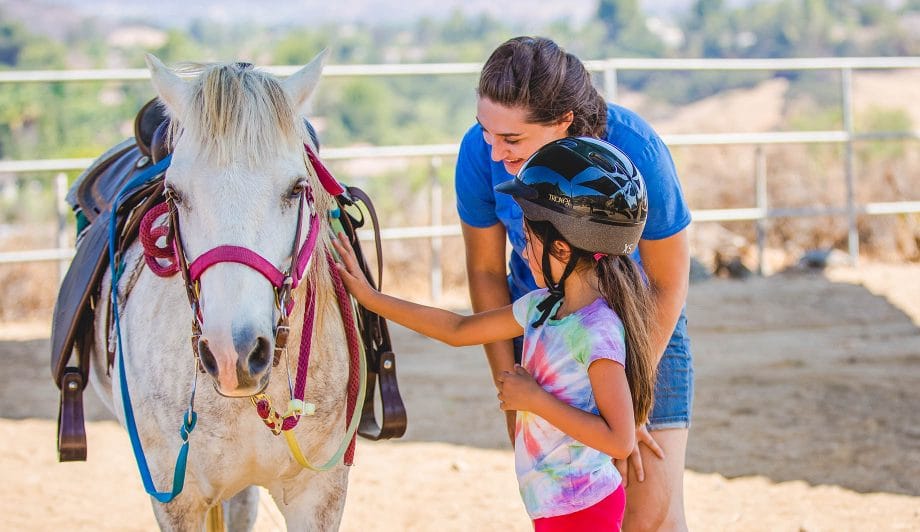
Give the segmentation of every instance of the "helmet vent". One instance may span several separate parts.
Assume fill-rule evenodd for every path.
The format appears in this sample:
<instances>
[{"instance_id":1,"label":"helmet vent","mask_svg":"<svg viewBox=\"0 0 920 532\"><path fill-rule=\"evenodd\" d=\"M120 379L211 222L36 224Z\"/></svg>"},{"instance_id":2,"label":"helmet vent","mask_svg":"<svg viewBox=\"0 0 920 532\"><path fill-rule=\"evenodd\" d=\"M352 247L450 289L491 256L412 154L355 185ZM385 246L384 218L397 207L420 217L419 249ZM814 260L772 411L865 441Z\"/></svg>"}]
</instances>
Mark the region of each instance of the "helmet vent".
<instances>
[{"instance_id":1,"label":"helmet vent","mask_svg":"<svg viewBox=\"0 0 920 532\"><path fill-rule=\"evenodd\" d=\"M571 149L575 149L578 147L578 143L567 137L556 141L556 144Z\"/></svg>"},{"instance_id":2,"label":"helmet vent","mask_svg":"<svg viewBox=\"0 0 920 532\"><path fill-rule=\"evenodd\" d=\"M609 172L616 172L616 169L607 158L596 152L591 151L588 156L594 164L600 167Z\"/></svg>"}]
</instances>

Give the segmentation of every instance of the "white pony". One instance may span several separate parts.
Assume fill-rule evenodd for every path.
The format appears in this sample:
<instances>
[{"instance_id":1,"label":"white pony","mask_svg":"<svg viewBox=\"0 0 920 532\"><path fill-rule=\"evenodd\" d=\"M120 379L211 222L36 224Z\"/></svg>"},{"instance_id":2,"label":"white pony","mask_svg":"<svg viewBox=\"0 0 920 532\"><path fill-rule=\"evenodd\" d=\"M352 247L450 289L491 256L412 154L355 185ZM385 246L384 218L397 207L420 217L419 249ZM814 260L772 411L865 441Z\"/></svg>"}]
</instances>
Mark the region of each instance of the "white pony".
<instances>
[{"instance_id":1,"label":"white pony","mask_svg":"<svg viewBox=\"0 0 920 532\"><path fill-rule=\"evenodd\" d=\"M283 406L290 397L288 371L295 372L297 362L283 359L274 369L272 363L279 309L277 288L252 266L223 259L201 273L197 293L200 305L200 337L196 341L205 373L199 374L191 340L193 315L183 276L158 277L145 264L142 246L136 242L123 255L125 266L118 287L124 368L118 361L108 372L105 345L115 345L102 304L97 307L91 382L122 423L126 422L118 376L125 372L139 436L156 490L169 491L181 442L179 431L197 380L201 383L193 397L198 420L190 439L184 490L169 503L152 502L160 528L170 530L201 530L209 510L222 508L230 530L249 530L255 522L259 485L268 489L291 530L335 530L339 525L345 501L348 470L341 462L323 473L305 469L293 459L284 438L268 430L248 397L263 392ZM317 230L316 245L300 288L294 289L288 348L295 360L302 340L300 336L308 287L315 291L315 322L305 401L315 405L315 416L304 416L293 432L305 456L318 461L334 456L346 432L346 390L349 377L349 355L326 255L330 232L325 215L334 204L305 156L304 143L311 143L302 117L307 100L318 82L326 52L283 82L244 64L199 65L194 78L181 77L150 55L146 56L152 82L172 122L173 155L165 180L179 226L181 249L189 262L217 247L246 248L282 272L293 270L292 250ZM109 296L110 274L105 275L101 300ZM312 193L300 208L298 199L305 187ZM310 214L316 213L320 226L310 225Z\"/></svg>"}]
</instances>

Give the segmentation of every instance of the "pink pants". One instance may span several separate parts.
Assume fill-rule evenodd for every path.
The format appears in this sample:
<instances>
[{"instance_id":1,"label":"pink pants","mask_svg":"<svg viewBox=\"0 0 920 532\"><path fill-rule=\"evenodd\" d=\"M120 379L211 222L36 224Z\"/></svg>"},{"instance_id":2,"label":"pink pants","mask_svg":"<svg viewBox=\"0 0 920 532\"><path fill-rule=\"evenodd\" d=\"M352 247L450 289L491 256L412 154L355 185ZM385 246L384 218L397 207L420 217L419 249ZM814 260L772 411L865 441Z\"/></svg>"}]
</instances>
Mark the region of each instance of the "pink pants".
<instances>
[{"instance_id":1,"label":"pink pants","mask_svg":"<svg viewBox=\"0 0 920 532\"><path fill-rule=\"evenodd\" d=\"M535 532L578 532L601 531L608 532L621 530L626 500L625 491L622 483L614 492L599 502L587 508L568 514L546 518L534 519L534 525Z\"/></svg>"}]
</instances>

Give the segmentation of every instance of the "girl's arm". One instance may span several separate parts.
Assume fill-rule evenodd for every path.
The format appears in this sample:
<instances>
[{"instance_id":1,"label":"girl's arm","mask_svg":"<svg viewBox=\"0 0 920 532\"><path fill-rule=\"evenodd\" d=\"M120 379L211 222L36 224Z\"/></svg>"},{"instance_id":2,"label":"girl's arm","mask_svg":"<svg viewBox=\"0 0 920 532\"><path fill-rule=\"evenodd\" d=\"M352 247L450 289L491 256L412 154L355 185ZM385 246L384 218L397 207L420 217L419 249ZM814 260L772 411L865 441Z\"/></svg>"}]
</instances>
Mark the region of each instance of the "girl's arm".
<instances>
[{"instance_id":1,"label":"girl's arm","mask_svg":"<svg viewBox=\"0 0 920 532\"><path fill-rule=\"evenodd\" d=\"M481 313L465 316L442 309L418 304L383 294L370 286L359 267L353 250L346 236L340 233L337 239L333 239L333 245L340 257L340 261L336 266L348 291L367 309L422 334L454 346L482 344L515 337L523 334L523 329L514 318L511 305Z\"/></svg>"},{"instance_id":2,"label":"girl's arm","mask_svg":"<svg viewBox=\"0 0 920 532\"><path fill-rule=\"evenodd\" d=\"M542 388L522 366L516 366L514 372L505 372L501 378L501 390L499 396L502 409L529 411L541 417L560 430L580 442L615 458L626 458L634 448L636 431L631 397L624 367L612 360L600 359L589 365L588 374L600 415L595 415L572 406L560 400Z\"/></svg>"}]
</instances>

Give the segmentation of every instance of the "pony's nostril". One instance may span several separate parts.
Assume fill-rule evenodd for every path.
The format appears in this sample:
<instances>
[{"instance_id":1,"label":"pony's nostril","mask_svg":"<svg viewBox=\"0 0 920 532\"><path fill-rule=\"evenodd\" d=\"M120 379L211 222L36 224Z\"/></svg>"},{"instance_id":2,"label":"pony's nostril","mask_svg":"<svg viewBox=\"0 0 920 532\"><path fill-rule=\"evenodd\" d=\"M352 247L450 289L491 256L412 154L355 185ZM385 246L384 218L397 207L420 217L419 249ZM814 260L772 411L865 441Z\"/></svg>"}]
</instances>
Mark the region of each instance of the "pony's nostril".
<instances>
[{"instance_id":1,"label":"pony's nostril","mask_svg":"<svg viewBox=\"0 0 920 532\"><path fill-rule=\"evenodd\" d=\"M254 347L247 357L248 367L250 375L256 375L265 371L273 361L273 351L271 342L266 337L259 336Z\"/></svg>"},{"instance_id":2,"label":"pony's nostril","mask_svg":"<svg viewBox=\"0 0 920 532\"><path fill-rule=\"evenodd\" d=\"M198 352L199 358L205 370L212 376L217 376L218 372L218 367L216 359L210 349L208 343L207 339L203 338L198 341Z\"/></svg>"}]
</instances>

